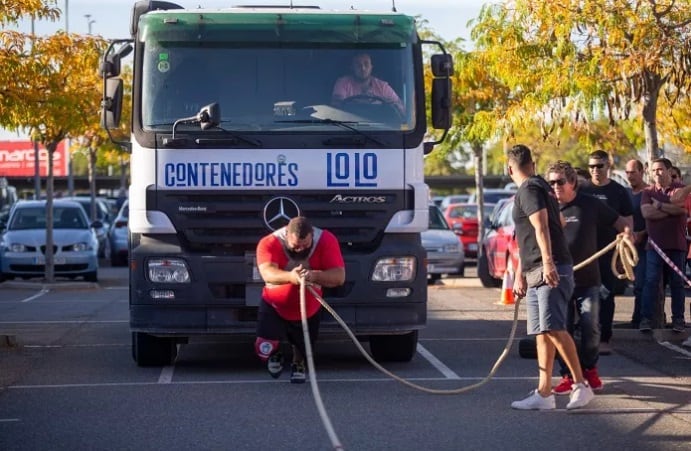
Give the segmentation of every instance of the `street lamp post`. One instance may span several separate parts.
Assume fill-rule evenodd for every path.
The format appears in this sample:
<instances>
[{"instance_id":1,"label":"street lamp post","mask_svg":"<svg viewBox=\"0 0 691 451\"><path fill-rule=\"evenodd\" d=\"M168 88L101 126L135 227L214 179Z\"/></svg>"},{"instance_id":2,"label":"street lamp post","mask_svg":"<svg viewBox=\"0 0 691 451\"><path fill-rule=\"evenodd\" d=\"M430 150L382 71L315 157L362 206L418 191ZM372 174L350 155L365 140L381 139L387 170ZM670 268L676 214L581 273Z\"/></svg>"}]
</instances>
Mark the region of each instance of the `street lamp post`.
<instances>
[{"instance_id":1,"label":"street lamp post","mask_svg":"<svg viewBox=\"0 0 691 451\"><path fill-rule=\"evenodd\" d=\"M91 19L91 14L85 14L84 17L85 17L87 21L88 33L86 34L91 35L92 33L92 24L96 22L96 21Z\"/></svg>"}]
</instances>

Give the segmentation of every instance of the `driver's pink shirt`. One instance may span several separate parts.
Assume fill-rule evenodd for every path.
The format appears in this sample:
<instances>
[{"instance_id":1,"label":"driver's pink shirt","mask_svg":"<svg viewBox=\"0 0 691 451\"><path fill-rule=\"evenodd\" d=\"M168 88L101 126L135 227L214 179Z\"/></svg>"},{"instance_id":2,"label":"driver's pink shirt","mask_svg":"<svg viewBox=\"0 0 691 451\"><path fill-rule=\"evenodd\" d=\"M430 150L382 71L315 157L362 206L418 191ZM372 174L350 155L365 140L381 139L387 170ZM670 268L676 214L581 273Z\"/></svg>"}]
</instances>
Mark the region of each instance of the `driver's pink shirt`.
<instances>
[{"instance_id":1,"label":"driver's pink shirt","mask_svg":"<svg viewBox=\"0 0 691 451\"><path fill-rule=\"evenodd\" d=\"M371 77L367 83L363 84L359 82L349 75L338 78L333 89L332 99L336 104L347 98L361 95L378 97L395 105L401 112L405 111L402 103L396 92L392 89L388 83L375 77Z\"/></svg>"}]
</instances>

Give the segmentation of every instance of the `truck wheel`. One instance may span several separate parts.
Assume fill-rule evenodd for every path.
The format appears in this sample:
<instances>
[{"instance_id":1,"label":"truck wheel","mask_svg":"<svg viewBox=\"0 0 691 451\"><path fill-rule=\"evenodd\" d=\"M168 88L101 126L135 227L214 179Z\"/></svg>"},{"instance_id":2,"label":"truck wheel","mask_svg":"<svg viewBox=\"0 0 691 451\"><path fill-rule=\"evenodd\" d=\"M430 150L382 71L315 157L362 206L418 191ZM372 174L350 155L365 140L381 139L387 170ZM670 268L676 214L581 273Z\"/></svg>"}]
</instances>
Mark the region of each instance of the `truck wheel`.
<instances>
[{"instance_id":1,"label":"truck wheel","mask_svg":"<svg viewBox=\"0 0 691 451\"><path fill-rule=\"evenodd\" d=\"M418 331L415 330L408 333L400 335L372 335L369 340L371 353L375 360L379 362L409 362L415 354L418 340Z\"/></svg>"},{"instance_id":2,"label":"truck wheel","mask_svg":"<svg viewBox=\"0 0 691 451\"><path fill-rule=\"evenodd\" d=\"M441 279L441 274L429 274L427 281L427 284L430 285L434 285L437 281Z\"/></svg>"},{"instance_id":3,"label":"truck wheel","mask_svg":"<svg viewBox=\"0 0 691 451\"><path fill-rule=\"evenodd\" d=\"M531 337L526 337L528 338L523 338L519 341L518 346L518 350L520 357L528 359L533 359L537 358L537 354L536 345L535 339Z\"/></svg>"},{"instance_id":4,"label":"truck wheel","mask_svg":"<svg viewBox=\"0 0 691 451\"><path fill-rule=\"evenodd\" d=\"M486 253L485 254L484 249L480 254L478 258L477 265L477 274L483 286L487 288L495 288L501 286L501 281L495 278L490 275Z\"/></svg>"},{"instance_id":5,"label":"truck wheel","mask_svg":"<svg viewBox=\"0 0 691 451\"><path fill-rule=\"evenodd\" d=\"M132 332L132 355L134 360L138 366L162 366L171 364L174 360L177 354L177 348L175 342L172 338L162 337L157 337L144 333L136 332Z\"/></svg>"}]
</instances>

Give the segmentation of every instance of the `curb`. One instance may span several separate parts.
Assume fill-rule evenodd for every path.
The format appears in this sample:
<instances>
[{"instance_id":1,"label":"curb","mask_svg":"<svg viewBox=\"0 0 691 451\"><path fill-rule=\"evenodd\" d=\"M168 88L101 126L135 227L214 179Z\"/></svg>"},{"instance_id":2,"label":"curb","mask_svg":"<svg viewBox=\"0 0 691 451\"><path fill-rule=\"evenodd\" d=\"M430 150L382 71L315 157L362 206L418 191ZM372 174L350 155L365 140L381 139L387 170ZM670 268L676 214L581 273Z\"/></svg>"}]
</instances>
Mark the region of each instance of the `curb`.
<instances>
[{"instance_id":1,"label":"curb","mask_svg":"<svg viewBox=\"0 0 691 451\"><path fill-rule=\"evenodd\" d=\"M21 289L44 290L50 291L71 290L94 290L102 288L97 282L55 282L51 283L22 281L4 281L0 286L1 288L16 289Z\"/></svg>"}]
</instances>

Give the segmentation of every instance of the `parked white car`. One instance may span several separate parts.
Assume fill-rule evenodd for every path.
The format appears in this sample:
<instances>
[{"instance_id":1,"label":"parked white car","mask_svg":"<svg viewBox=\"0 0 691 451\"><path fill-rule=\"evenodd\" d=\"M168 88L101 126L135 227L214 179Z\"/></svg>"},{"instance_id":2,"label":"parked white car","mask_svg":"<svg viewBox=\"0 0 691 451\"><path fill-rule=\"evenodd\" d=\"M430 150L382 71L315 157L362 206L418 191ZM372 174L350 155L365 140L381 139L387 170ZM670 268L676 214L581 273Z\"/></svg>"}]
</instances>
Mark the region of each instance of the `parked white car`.
<instances>
[{"instance_id":1,"label":"parked white car","mask_svg":"<svg viewBox=\"0 0 691 451\"><path fill-rule=\"evenodd\" d=\"M47 203L44 199L33 201L19 201L12 208L5 228L0 239L0 280L22 277L26 279L45 276L46 226L46 215ZM73 201L55 200L53 206L54 276L64 276L72 278L81 276L88 281L97 281L98 265L98 241L95 229L103 226L98 220L91 225L81 205Z\"/></svg>"}]
</instances>

